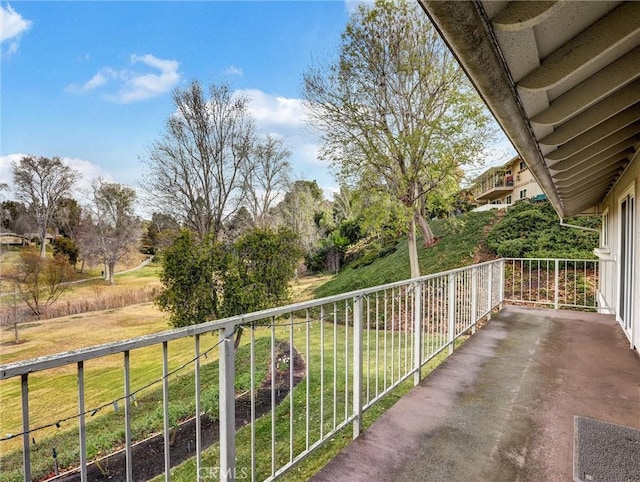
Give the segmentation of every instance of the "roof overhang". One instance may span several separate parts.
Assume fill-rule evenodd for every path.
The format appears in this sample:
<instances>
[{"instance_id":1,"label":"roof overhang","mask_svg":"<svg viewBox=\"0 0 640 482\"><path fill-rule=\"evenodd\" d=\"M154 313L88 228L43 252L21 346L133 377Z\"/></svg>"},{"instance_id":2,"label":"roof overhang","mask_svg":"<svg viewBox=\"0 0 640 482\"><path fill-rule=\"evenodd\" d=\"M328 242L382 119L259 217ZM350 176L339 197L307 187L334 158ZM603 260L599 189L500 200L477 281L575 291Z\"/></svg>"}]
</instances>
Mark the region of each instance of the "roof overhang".
<instances>
[{"instance_id":1,"label":"roof overhang","mask_svg":"<svg viewBox=\"0 0 640 482\"><path fill-rule=\"evenodd\" d=\"M602 202L621 174L638 153L640 141L640 2L598 1L458 1L418 0L435 25L522 158L526 163L560 216L569 217L590 209Z\"/></svg>"}]
</instances>

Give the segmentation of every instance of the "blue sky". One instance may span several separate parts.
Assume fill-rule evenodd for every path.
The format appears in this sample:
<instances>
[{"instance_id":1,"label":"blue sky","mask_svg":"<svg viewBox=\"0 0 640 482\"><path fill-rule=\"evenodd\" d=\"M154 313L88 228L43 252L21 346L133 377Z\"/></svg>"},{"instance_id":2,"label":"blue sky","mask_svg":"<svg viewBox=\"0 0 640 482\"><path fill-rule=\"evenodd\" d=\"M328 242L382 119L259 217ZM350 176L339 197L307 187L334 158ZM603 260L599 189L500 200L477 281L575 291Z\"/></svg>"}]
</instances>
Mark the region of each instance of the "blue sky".
<instances>
[{"instance_id":1,"label":"blue sky","mask_svg":"<svg viewBox=\"0 0 640 482\"><path fill-rule=\"evenodd\" d=\"M137 184L141 176L145 147L161 135L166 120L173 110L171 91L196 79L204 84L225 82L249 96L258 128L263 132L282 136L291 151L295 177L316 180L328 193L336 187L327 165L316 159L319 143L304 124L304 114L300 100L302 75L313 59L335 53L354 2L326 1L199 1L144 1L140 2L118 1L24 1L0 2L1 32L0 182L11 184L10 162L26 154L61 157L82 173L86 183L96 177L133 186Z\"/></svg>"}]
</instances>

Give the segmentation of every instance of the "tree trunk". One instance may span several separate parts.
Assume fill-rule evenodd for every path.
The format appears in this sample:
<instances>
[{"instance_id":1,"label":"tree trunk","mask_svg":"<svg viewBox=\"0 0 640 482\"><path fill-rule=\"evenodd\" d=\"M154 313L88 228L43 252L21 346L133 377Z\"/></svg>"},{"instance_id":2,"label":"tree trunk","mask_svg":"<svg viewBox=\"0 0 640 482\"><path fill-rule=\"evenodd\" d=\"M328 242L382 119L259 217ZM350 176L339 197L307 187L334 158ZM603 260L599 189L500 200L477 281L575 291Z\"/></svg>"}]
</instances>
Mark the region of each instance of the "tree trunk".
<instances>
[{"instance_id":1,"label":"tree trunk","mask_svg":"<svg viewBox=\"0 0 640 482\"><path fill-rule=\"evenodd\" d=\"M415 212L415 218L417 222L423 237L423 241L425 248L431 245L435 242L435 238L431 229L428 223L424 217L420 212Z\"/></svg>"},{"instance_id":2,"label":"tree trunk","mask_svg":"<svg viewBox=\"0 0 640 482\"><path fill-rule=\"evenodd\" d=\"M410 219L409 231L407 236L408 244L409 256L410 262L411 274L411 278L416 278L420 276L420 270L419 266L418 257L416 237L416 223L415 216Z\"/></svg>"},{"instance_id":3,"label":"tree trunk","mask_svg":"<svg viewBox=\"0 0 640 482\"><path fill-rule=\"evenodd\" d=\"M13 324L14 334L14 344L19 344L19 337L18 322L16 321L15 320Z\"/></svg>"},{"instance_id":4,"label":"tree trunk","mask_svg":"<svg viewBox=\"0 0 640 482\"><path fill-rule=\"evenodd\" d=\"M115 262L113 263L109 263L108 268L108 276L110 286L115 284L114 274L115 276Z\"/></svg>"},{"instance_id":5,"label":"tree trunk","mask_svg":"<svg viewBox=\"0 0 640 482\"><path fill-rule=\"evenodd\" d=\"M46 258L46 231L45 233L41 238L40 257L42 258Z\"/></svg>"}]
</instances>

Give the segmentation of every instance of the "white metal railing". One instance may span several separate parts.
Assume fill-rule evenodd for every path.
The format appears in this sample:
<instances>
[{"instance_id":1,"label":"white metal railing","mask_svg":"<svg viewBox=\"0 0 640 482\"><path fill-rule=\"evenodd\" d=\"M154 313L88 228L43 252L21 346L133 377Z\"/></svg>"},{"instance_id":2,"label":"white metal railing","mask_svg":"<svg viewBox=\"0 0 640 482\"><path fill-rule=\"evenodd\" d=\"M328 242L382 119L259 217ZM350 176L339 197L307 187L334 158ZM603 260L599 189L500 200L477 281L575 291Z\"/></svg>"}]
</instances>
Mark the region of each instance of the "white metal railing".
<instances>
[{"instance_id":1,"label":"white metal railing","mask_svg":"<svg viewBox=\"0 0 640 482\"><path fill-rule=\"evenodd\" d=\"M599 273L600 260L562 259L520 258L505 260L505 303L541 305L557 309L561 308L578 309L596 309L598 305Z\"/></svg>"},{"instance_id":2,"label":"white metal railing","mask_svg":"<svg viewBox=\"0 0 640 482\"><path fill-rule=\"evenodd\" d=\"M440 353L452 353L458 336L475 333L476 324L504 301L533 303L536 296L546 303L564 307L578 298L567 298L566 289L558 289L564 274L585 277L591 265L580 271L575 261L566 261L546 261L512 260L497 260L410 280L320 299L61 354L0 366L0 390L12 384L20 401L15 410L22 410L21 427L1 427L15 435L0 436L0 445L22 440L22 477L26 482L50 469L34 441L60 431L61 421L77 430L77 459L81 480L90 480L92 467L86 449L93 432L93 415L105 408L124 406L121 422L123 452L122 479L137 480L136 464L146 464L147 458L134 457L133 418L142 410L137 405L157 384L162 413L163 460L165 481L171 479L172 443L176 422L171 419L172 402L171 391L179 375L193 380L193 450L197 480L245 478L253 480L272 480L287 471L351 423L355 438L362 430L362 413L404 381L420 382L422 367ZM86 403L85 372L113 356L119 357L120 396L95 406ZM205 383L202 373L213 362L218 354L217 410L209 415L218 418L219 446L205 462L201 422L203 411L202 396L216 389ZM43 379L54 379L64 367L71 368L77 380L77 411L60 414L55 408L41 403ZM136 373L134 362L138 353L157 347L163 374L150 382ZM236 420L236 407L245 407L246 427ZM235 365L242 356L250 360L243 365L249 373L236 371ZM33 413L41 414L44 405L47 419L31 422ZM236 352L233 341L242 327L242 343ZM542 285L537 276L554 278L555 284ZM206 340L209 333L217 334L217 341ZM180 361L168 354L182 351ZM549 302L548 290L557 291ZM565 281L565 287L576 285Z\"/></svg>"}]
</instances>

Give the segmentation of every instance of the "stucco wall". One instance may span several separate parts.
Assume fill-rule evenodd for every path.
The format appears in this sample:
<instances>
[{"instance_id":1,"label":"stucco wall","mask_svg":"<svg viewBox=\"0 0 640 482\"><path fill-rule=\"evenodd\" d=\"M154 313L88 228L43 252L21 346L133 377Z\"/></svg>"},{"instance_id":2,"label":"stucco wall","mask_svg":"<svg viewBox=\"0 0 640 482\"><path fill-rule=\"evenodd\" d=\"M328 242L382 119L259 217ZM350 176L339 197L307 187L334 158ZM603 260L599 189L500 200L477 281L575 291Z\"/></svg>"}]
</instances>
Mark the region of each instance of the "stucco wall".
<instances>
[{"instance_id":1,"label":"stucco wall","mask_svg":"<svg viewBox=\"0 0 640 482\"><path fill-rule=\"evenodd\" d=\"M600 259L604 261L601 273L601 292L603 299L614 311L618 311L618 293L620 262L620 226L621 222L619 205L621 197L631 188L635 201L634 226L635 241L634 246L635 277L633 287L634 312L632 318L632 333L627 335L633 337L633 345L640 350L640 276L638 272L640 268L640 211L638 204L640 189L640 157L637 153L634 159L614 187L600 207L600 211L607 214L608 243L597 251ZM601 233L601 246L603 242Z\"/></svg>"}]
</instances>

